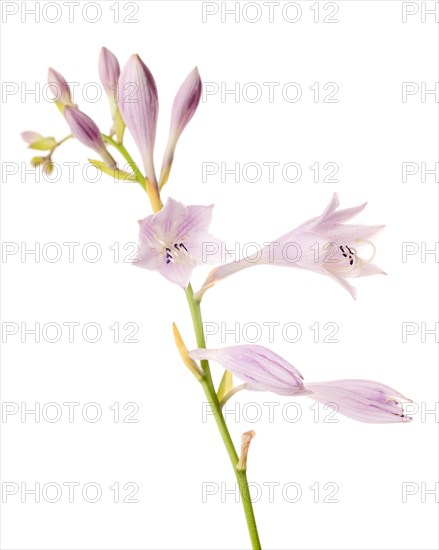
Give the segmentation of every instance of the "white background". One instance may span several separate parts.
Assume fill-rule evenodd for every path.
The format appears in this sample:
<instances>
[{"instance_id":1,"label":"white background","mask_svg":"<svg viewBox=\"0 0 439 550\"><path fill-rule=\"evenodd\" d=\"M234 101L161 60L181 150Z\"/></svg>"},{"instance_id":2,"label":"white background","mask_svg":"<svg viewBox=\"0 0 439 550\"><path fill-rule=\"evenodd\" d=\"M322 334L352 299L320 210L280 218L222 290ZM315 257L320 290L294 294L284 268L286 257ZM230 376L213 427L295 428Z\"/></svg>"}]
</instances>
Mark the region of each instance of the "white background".
<instances>
[{"instance_id":1,"label":"white background","mask_svg":"<svg viewBox=\"0 0 439 550\"><path fill-rule=\"evenodd\" d=\"M434 409L438 400L436 341L433 334L421 342L421 332L402 342L402 324L409 321L432 329L437 319L436 263L433 255L414 254L402 262L402 242L424 243L431 250L437 240L437 182L431 174L423 184L419 174L402 183L402 162L434 164L437 154L437 98L430 94L423 103L419 92L402 102L402 82L424 83L431 89L437 79L437 26L431 14L422 22L421 9L434 7L434 2L414 4L420 11L402 23L402 2L337 2L339 23L313 22L312 2L300 2L302 13L296 24L283 20L279 6L270 24L266 7L256 24L215 15L202 22L202 3L195 1L138 2L137 24L121 22L132 9L120 1L120 23L114 22L114 2L99 2L103 16L95 23L86 22L79 7L72 24L65 6L57 24L23 16L22 9L2 23L2 80L25 90L44 85L49 65L80 84L74 99L107 132L110 124L106 98L95 104L82 97L84 83L97 82L97 59L102 44L114 51L122 64L136 51L154 73L161 98L156 161L160 165L174 94L193 65L198 65L203 81L229 88L255 81L264 92L259 102L217 94L204 101L180 140L171 177L163 193L188 204L215 204L212 232L230 245L271 240L321 212L336 190L344 208L369 201L358 221L387 226L378 238L376 261L389 275L353 280L359 294L356 302L330 279L298 270L271 267L250 269L217 285L203 300L204 321L222 323L300 323L303 337L289 344L278 331L272 344L264 328L259 343L269 346L295 365L308 381L365 377L391 385L423 408ZM56 107L41 97L16 93L2 97L2 163L18 163L19 173L2 177L2 240L33 248L36 243L80 242L72 264L66 250L58 263L3 255L2 322L33 323L96 322L103 327L102 341L91 345L78 336L71 344L65 331L59 343L21 341L18 334L3 344L2 401L33 404L79 402L74 421L69 424L66 408L59 422L20 421L19 414L2 419L2 481L21 484L77 482L82 485L70 504L66 490L57 504L12 495L3 506L2 549L112 549L249 548L241 505L230 495L221 503L221 491L202 501L203 482L234 487L233 474L212 418L202 422L202 391L181 363L173 344L171 324L176 321L189 347L196 347L183 291L155 274L115 260L109 246L137 241L138 221L151 212L141 187L103 177L97 184L85 180L80 170L93 153L70 141L56 153L55 162L80 161L72 183L65 168L58 182L39 181L21 169L31 156L18 136L23 129L61 138L69 132ZM311 400L301 399L302 418L294 423L286 421L281 412L290 400L267 394L242 393L227 407L241 412L240 417L227 416L236 445L242 433L252 428L258 433L250 449L248 476L263 491L255 507L263 546L268 549L437 549L437 495L421 495L421 487L433 489L437 480L437 417L416 413L412 424L368 425L337 416L337 423L314 422ZM259 183L214 177L201 181L203 163L298 162L303 176L296 184L284 181L280 172L271 184L265 171ZM337 162L339 183L315 183L308 167L316 163ZM139 423L115 423L109 405L137 402ZM114 343L110 325L137 322L139 343ZM313 102L311 84L337 82L339 103ZM139 503L115 503L109 485L137 483ZM310 324L338 323L338 343L314 342ZM83 500L80 490L88 481L100 484L104 495L94 505ZM87 402L99 402L104 415L98 423L85 422L80 411ZM299 83L304 94L296 104L284 100L280 89L289 82ZM86 262L80 253L88 242L98 242L103 254L97 263ZM282 487L293 482L300 485L303 496L294 504L282 497ZM338 484L337 503L322 503L328 481ZM414 482L420 491L402 502L402 485ZM209 268L201 268L194 274L194 287L200 286ZM273 103L263 82L278 82ZM314 503L310 485L320 483L320 502ZM257 410L244 407L253 401L262 413L258 422L250 422ZM271 423L266 402L279 402ZM210 347L223 345L219 333L208 340ZM267 481L279 484L270 503ZM127 132L126 145L140 159Z\"/></svg>"}]
</instances>

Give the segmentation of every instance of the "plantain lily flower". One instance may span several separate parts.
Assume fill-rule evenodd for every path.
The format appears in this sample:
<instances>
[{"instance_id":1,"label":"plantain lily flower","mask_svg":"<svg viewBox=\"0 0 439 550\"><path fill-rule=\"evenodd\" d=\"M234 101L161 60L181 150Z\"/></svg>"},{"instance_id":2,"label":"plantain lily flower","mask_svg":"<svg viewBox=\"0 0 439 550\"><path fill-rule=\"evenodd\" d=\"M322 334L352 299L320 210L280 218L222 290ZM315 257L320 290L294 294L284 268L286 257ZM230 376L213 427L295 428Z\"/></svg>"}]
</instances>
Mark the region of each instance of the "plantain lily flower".
<instances>
[{"instance_id":1,"label":"plantain lily flower","mask_svg":"<svg viewBox=\"0 0 439 550\"><path fill-rule=\"evenodd\" d=\"M110 135L116 134L118 141L122 141L125 126L123 122L118 108L117 91L117 87L120 74L120 68L119 63L116 57L111 51L104 47L102 47L99 58L98 68L100 79L109 101L113 125L110 131Z\"/></svg>"},{"instance_id":2,"label":"plantain lily flower","mask_svg":"<svg viewBox=\"0 0 439 550\"><path fill-rule=\"evenodd\" d=\"M297 395L304 391L302 374L284 359L269 349L259 345L240 345L216 349L197 349L190 352L189 357L194 360L210 360L220 363L224 369L231 372L246 383L246 388L250 390L263 391L269 391L282 395Z\"/></svg>"},{"instance_id":3,"label":"plantain lily flower","mask_svg":"<svg viewBox=\"0 0 439 550\"><path fill-rule=\"evenodd\" d=\"M158 112L158 95L155 81L150 71L138 55L132 55L125 65L121 73L118 84L118 99L120 112L124 122L131 133L140 152L147 178L157 187L157 182L155 172L153 158Z\"/></svg>"},{"instance_id":4,"label":"plantain lily flower","mask_svg":"<svg viewBox=\"0 0 439 550\"><path fill-rule=\"evenodd\" d=\"M385 385L375 381L356 379L346 379L333 381L309 383L306 387L311 392L307 397L324 404L332 404L335 410L348 417L358 421L369 423L385 423L410 422L413 418L406 415L402 403L411 401L395 390Z\"/></svg>"},{"instance_id":5,"label":"plantain lily flower","mask_svg":"<svg viewBox=\"0 0 439 550\"><path fill-rule=\"evenodd\" d=\"M71 93L70 88L67 82L63 76L58 72L51 68L48 68L48 86L53 96L54 96L55 102L60 111L63 112L65 106L73 106Z\"/></svg>"},{"instance_id":6,"label":"plantain lily flower","mask_svg":"<svg viewBox=\"0 0 439 550\"><path fill-rule=\"evenodd\" d=\"M104 143L99 129L93 120L84 113L75 108L68 106L64 107L64 116L69 126L74 137L86 146L92 149L100 155L109 168L116 168L117 166L116 162L107 150Z\"/></svg>"},{"instance_id":7,"label":"plantain lily flower","mask_svg":"<svg viewBox=\"0 0 439 550\"><path fill-rule=\"evenodd\" d=\"M135 261L137 266L157 271L170 281L184 288L188 285L192 273L195 267L203 262L203 242L219 244L218 240L207 233L211 220L213 206L186 206L172 199L168 199L163 209L139 222L139 250ZM217 261L216 255L212 255L211 261Z\"/></svg>"},{"instance_id":8,"label":"plantain lily flower","mask_svg":"<svg viewBox=\"0 0 439 550\"><path fill-rule=\"evenodd\" d=\"M375 247L369 239L384 227L383 225L368 226L364 225L356 225L344 223L360 213L365 207L367 203L347 209L337 210L340 202L335 192L330 203L321 215L309 220L295 229L265 246L257 254L217 267L211 272L196 297L201 298L205 291L218 281L230 275L254 265L273 265L301 268L329 276L349 292L355 300L357 290L347 282L347 278L367 276L377 274L386 274L380 268L371 262L375 253ZM357 248L367 243L373 247L373 257L366 260L359 256Z\"/></svg>"},{"instance_id":9,"label":"plantain lily flower","mask_svg":"<svg viewBox=\"0 0 439 550\"><path fill-rule=\"evenodd\" d=\"M195 113L201 97L202 85L197 67L195 67L185 80L178 91L174 100L172 111L169 137L162 164L159 183L160 189L165 184L169 176L173 161L176 145L180 136L184 129Z\"/></svg>"},{"instance_id":10,"label":"plantain lily flower","mask_svg":"<svg viewBox=\"0 0 439 550\"><path fill-rule=\"evenodd\" d=\"M330 405L343 415L358 421L369 423L384 423L407 422L413 419L404 413L403 402L411 401L397 391L381 383L368 380L340 380L325 382L303 383L301 375L295 368L282 358L267 348L256 345L239 345L218 349L208 349L200 348L189 352L189 357L194 360L211 360L217 362L225 369L231 372L244 381L243 385L231 390L230 395L241 389L261 391L269 391L280 395L305 396L323 404Z\"/></svg>"}]
</instances>

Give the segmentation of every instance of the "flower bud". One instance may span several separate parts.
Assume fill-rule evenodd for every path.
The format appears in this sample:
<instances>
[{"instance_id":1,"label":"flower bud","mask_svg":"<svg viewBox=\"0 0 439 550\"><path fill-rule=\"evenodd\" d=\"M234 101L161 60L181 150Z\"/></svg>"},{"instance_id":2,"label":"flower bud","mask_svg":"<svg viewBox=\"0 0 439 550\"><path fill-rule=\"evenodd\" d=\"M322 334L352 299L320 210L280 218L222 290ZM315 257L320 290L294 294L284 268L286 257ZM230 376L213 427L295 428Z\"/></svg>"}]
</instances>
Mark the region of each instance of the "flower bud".
<instances>
[{"instance_id":1,"label":"flower bud","mask_svg":"<svg viewBox=\"0 0 439 550\"><path fill-rule=\"evenodd\" d=\"M100 52L98 68L100 79L109 101L113 124L110 130L110 135L116 134L117 139L120 144L122 142L125 125L123 121L118 108L117 87L120 74L120 65L115 55L105 47L103 47Z\"/></svg>"},{"instance_id":2,"label":"flower bud","mask_svg":"<svg viewBox=\"0 0 439 550\"><path fill-rule=\"evenodd\" d=\"M138 55L132 55L125 65L121 73L118 85L118 106L124 122L131 133L140 152L144 166L146 176L156 187L157 183L154 167L153 157L158 113L158 95L155 81L150 71Z\"/></svg>"},{"instance_id":3,"label":"flower bud","mask_svg":"<svg viewBox=\"0 0 439 550\"><path fill-rule=\"evenodd\" d=\"M184 129L195 113L201 97L202 85L197 67L195 67L185 80L178 91L174 100L171 119L170 131L167 145L162 163L160 178L160 189L166 183L172 166L176 145L180 136Z\"/></svg>"},{"instance_id":4,"label":"flower bud","mask_svg":"<svg viewBox=\"0 0 439 550\"><path fill-rule=\"evenodd\" d=\"M105 47L103 47L100 52L98 68L100 79L104 89L107 95L111 95L116 98L117 85L120 74L120 68L119 63L115 55Z\"/></svg>"},{"instance_id":5,"label":"flower bud","mask_svg":"<svg viewBox=\"0 0 439 550\"><path fill-rule=\"evenodd\" d=\"M29 149L41 150L41 151L54 149L57 144L55 138L51 137L45 137L38 133L30 131L20 133L22 138L28 145Z\"/></svg>"},{"instance_id":6,"label":"flower bud","mask_svg":"<svg viewBox=\"0 0 439 550\"><path fill-rule=\"evenodd\" d=\"M41 168L48 176L52 173L54 168L50 155L49 156L43 157L37 156L32 158L30 162L31 165L36 168Z\"/></svg>"},{"instance_id":7,"label":"flower bud","mask_svg":"<svg viewBox=\"0 0 439 550\"><path fill-rule=\"evenodd\" d=\"M104 143L99 129L93 120L84 113L75 108L66 106L64 110L64 116L71 129L73 136L86 146L92 149L100 155L109 168L116 168L116 162L107 150Z\"/></svg>"},{"instance_id":8,"label":"flower bud","mask_svg":"<svg viewBox=\"0 0 439 550\"><path fill-rule=\"evenodd\" d=\"M54 97L55 102L59 109L63 112L64 106L69 105L73 105L72 101L70 88L65 79L60 73L49 67L48 74L48 80L49 88Z\"/></svg>"},{"instance_id":9,"label":"flower bud","mask_svg":"<svg viewBox=\"0 0 439 550\"><path fill-rule=\"evenodd\" d=\"M31 145L43 139L42 135L36 132L30 131L26 131L21 133L21 138L29 145Z\"/></svg>"},{"instance_id":10,"label":"flower bud","mask_svg":"<svg viewBox=\"0 0 439 550\"><path fill-rule=\"evenodd\" d=\"M188 355L195 360L211 360L220 363L223 368L231 372L246 383L246 387L251 390L270 391L283 395L293 395L305 393L301 374L294 367L281 357L269 349L259 345L238 345L219 349L207 349L201 348L191 351Z\"/></svg>"}]
</instances>

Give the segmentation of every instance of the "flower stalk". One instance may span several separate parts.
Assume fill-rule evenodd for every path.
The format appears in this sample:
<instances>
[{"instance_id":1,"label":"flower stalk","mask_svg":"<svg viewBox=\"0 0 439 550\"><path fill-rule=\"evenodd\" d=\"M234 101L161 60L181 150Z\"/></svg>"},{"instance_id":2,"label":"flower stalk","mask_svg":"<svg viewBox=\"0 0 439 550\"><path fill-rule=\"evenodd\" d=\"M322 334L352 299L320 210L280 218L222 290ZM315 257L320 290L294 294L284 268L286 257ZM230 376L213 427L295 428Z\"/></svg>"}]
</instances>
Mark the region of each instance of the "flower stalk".
<instances>
[{"instance_id":1,"label":"flower stalk","mask_svg":"<svg viewBox=\"0 0 439 550\"><path fill-rule=\"evenodd\" d=\"M209 403L219 431L228 454L239 486L241 499L243 506L251 542L253 550L260 550L261 546L255 517L253 507L249 493L249 489L246 470L238 467L239 463L239 457L224 418L219 400L213 384L208 360L201 360L201 366L205 375L200 382L202 386ZM195 299L191 285L189 284L186 290L186 295L190 310L198 348L205 348L206 345L201 312L200 302Z\"/></svg>"}]
</instances>

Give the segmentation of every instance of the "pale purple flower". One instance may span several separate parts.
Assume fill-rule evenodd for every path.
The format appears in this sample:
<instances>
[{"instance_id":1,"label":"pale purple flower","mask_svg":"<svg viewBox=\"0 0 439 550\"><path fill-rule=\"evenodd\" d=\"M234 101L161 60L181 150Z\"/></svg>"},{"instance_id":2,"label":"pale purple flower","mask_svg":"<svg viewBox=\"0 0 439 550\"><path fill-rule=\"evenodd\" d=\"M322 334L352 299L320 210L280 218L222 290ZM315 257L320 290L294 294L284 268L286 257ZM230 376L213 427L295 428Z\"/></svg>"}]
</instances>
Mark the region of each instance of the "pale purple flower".
<instances>
[{"instance_id":1,"label":"pale purple flower","mask_svg":"<svg viewBox=\"0 0 439 550\"><path fill-rule=\"evenodd\" d=\"M202 84L197 67L195 67L185 80L178 91L174 100L172 111L169 136L167 145L162 163L159 185L163 187L167 180L172 166L176 145L180 136L184 129L195 113L200 100L202 89Z\"/></svg>"},{"instance_id":2,"label":"pale purple flower","mask_svg":"<svg viewBox=\"0 0 439 550\"><path fill-rule=\"evenodd\" d=\"M130 131L140 152L147 178L155 185L157 185L153 158L158 112L158 95L155 81L150 71L138 55L132 55L125 65L121 73L118 84L118 101L119 109L125 124Z\"/></svg>"},{"instance_id":3,"label":"pale purple flower","mask_svg":"<svg viewBox=\"0 0 439 550\"><path fill-rule=\"evenodd\" d=\"M304 390L301 373L281 357L267 348L257 345L241 345L215 349L195 349L188 354L194 360L210 360L220 363L223 368L231 372L246 383L246 387L251 390L268 391L283 395L294 395L301 394Z\"/></svg>"},{"instance_id":4,"label":"pale purple flower","mask_svg":"<svg viewBox=\"0 0 439 550\"><path fill-rule=\"evenodd\" d=\"M385 273L369 259L365 261L357 254L357 247L366 244L371 245L374 251L374 246L369 239L385 226L381 225L370 226L362 225L356 225L344 223L361 212L365 207L367 203L354 207L338 211L339 201L338 197L335 192L332 199L327 207L321 215L310 220L262 248L258 253L240 260L225 264L215 269L211 272L197 295L200 297L209 288L219 280L248 267L261 264L293 267L305 269L329 276L337 282L356 299L356 290L347 282L346 278L366 276Z\"/></svg>"},{"instance_id":5,"label":"pale purple flower","mask_svg":"<svg viewBox=\"0 0 439 550\"><path fill-rule=\"evenodd\" d=\"M66 106L64 110L64 116L69 126L74 137L79 141L99 154L107 165L111 168L115 168L117 166L116 162L107 150L103 141L99 128L89 116L75 108Z\"/></svg>"},{"instance_id":6,"label":"pale purple flower","mask_svg":"<svg viewBox=\"0 0 439 550\"><path fill-rule=\"evenodd\" d=\"M358 421L370 423L382 423L405 422L412 421L411 417L406 415L403 408L403 402L411 401L395 390L385 385L375 381L355 379L323 382L318 382L306 384L306 388L312 392L306 396L325 405L331 404L336 411L348 417Z\"/></svg>"},{"instance_id":7,"label":"pale purple flower","mask_svg":"<svg viewBox=\"0 0 439 550\"><path fill-rule=\"evenodd\" d=\"M168 199L164 208L155 214L149 216L140 222L139 239L140 243L135 265L157 271L166 278L184 288L188 285L192 273L195 267L205 262L203 255L205 243L210 243L218 249L219 241L207 233L211 220L213 206L186 206L172 199ZM215 254L209 261L217 261Z\"/></svg>"},{"instance_id":8,"label":"pale purple flower","mask_svg":"<svg viewBox=\"0 0 439 550\"><path fill-rule=\"evenodd\" d=\"M51 92L54 97L55 101L60 107L68 105L72 105L72 100L70 88L66 80L60 73L50 67L48 70L48 80L49 88Z\"/></svg>"},{"instance_id":9,"label":"pale purple flower","mask_svg":"<svg viewBox=\"0 0 439 550\"><path fill-rule=\"evenodd\" d=\"M337 411L346 416L355 420L370 423L382 423L405 422L412 420L404 413L403 402L411 401L398 392L387 386L378 382L366 380L340 380L325 382L303 383L301 374L290 364L282 358L267 348L256 345L238 345L219 349L208 349L200 348L189 352L189 357L194 360L210 360L218 362L225 369L244 381L244 385L234 389L229 393L234 394L239 389L245 389L271 392L282 395L305 396L326 405L330 405Z\"/></svg>"}]
</instances>

